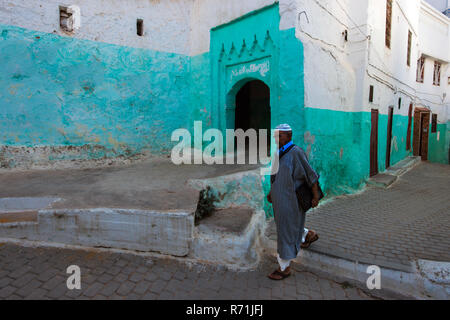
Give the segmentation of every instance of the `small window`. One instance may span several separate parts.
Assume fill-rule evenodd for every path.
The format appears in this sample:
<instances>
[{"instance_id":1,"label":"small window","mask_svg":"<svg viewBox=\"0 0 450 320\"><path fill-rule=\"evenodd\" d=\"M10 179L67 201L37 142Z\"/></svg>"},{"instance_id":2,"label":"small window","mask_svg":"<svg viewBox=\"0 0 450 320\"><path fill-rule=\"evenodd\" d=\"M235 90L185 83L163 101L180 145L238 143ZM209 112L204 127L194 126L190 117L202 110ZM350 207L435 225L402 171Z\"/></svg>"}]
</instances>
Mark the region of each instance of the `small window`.
<instances>
[{"instance_id":1,"label":"small window","mask_svg":"<svg viewBox=\"0 0 450 320\"><path fill-rule=\"evenodd\" d=\"M407 56L407 66L409 67L411 64L411 54L412 38L412 32L410 31L408 31L408 39Z\"/></svg>"},{"instance_id":2,"label":"small window","mask_svg":"<svg viewBox=\"0 0 450 320\"><path fill-rule=\"evenodd\" d=\"M64 31L68 32L72 32L73 30L73 19L71 11L70 13L67 7L60 6L59 8L60 12L60 28Z\"/></svg>"},{"instance_id":3,"label":"small window","mask_svg":"<svg viewBox=\"0 0 450 320\"><path fill-rule=\"evenodd\" d=\"M373 102L374 94L374 86L371 85L370 87L369 96L369 102L373 103L371 102Z\"/></svg>"},{"instance_id":4,"label":"small window","mask_svg":"<svg viewBox=\"0 0 450 320\"><path fill-rule=\"evenodd\" d=\"M392 19L392 0L387 0L386 3L386 22L385 39L385 43L386 47L391 48L391 39Z\"/></svg>"},{"instance_id":5,"label":"small window","mask_svg":"<svg viewBox=\"0 0 450 320\"><path fill-rule=\"evenodd\" d=\"M416 81L420 83L423 83L424 81L424 75L425 59L426 58L422 57L418 59L417 66L417 70Z\"/></svg>"},{"instance_id":6,"label":"small window","mask_svg":"<svg viewBox=\"0 0 450 320\"><path fill-rule=\"evenodd\" d=\"M437 114L432 114L432 126L431 131L432 133L436 133L437 131Z\"/></svg>"},{"instance_id":7,"label":"small window","mask_svg":"<svg viewBox=\"0 0 450 320\"><path fill-rule=\"evenodd\" d=\"M398 100L398 108L400 111L402 103L402 99L401 96Z\"/></svg>"},{"instance_id":8,"label":"small window","mask_svg":"<svg viewBox=\"0 0 450 320\"><path fill-rule=\"evenodd\" d=\"M63 31L67 33L72 33L77 29L80 27L80 9L79 7L75 5L70 5L72 6L59 6L60 27L62 31Z\"/></svg>"},{"instance_id":9,"label":"small window","mask_svg":"<svg viewBox=\"0 0 450 320\"><path fill-rule=\"evenodd\" d=\"M342 32L343 38L344 36L344 41L347 42L348 40L348 32L349 31L345 30Z\"/></svg>"},{"instance_id":10,"label":"small window","mask_svg":"<svg viewBox=\"0 0 450 320\"><path fill-rule=\"evenodd\" d=\"M433 83L433 85L440 86L441 68L441 63L435 61L434 66Z\"/></svg>"},{"instance_id":11,"label":"small window","mask_svg":"<svg viewBox=\"0 0 450 320\"><path fill-rule=\"evenodd\" d=\"M143 36L144 32L144 26L143 19L137 19L137 35L139 36Z\"/></svg>"}]
</instances>

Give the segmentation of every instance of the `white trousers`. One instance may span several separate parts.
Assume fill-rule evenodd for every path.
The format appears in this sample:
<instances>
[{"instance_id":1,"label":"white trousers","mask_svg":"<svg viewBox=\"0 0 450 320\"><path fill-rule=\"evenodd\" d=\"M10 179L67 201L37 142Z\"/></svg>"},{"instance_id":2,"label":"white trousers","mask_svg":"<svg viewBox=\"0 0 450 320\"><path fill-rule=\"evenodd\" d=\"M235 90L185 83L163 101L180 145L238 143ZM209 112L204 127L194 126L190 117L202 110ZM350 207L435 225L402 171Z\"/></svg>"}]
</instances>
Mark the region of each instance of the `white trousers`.
<instances>
[{"instance_id":1,"label":"white trousers","mask_svg":"<svg viewBox=\"0 0 450 320\"><path fill-rule=\"evenodd\" d=\"M280 266L280 270L283 272L288 268L290 264L293 259L291 260L284 260L280 258L279 254L277 254L277 259ZM302 243L304 243L307 235L309 231L307 228L304 228L303 234L302 237ZM301 251L300 250L297 256L297 257L299 256Z\"/></svg>"}]
</instances>

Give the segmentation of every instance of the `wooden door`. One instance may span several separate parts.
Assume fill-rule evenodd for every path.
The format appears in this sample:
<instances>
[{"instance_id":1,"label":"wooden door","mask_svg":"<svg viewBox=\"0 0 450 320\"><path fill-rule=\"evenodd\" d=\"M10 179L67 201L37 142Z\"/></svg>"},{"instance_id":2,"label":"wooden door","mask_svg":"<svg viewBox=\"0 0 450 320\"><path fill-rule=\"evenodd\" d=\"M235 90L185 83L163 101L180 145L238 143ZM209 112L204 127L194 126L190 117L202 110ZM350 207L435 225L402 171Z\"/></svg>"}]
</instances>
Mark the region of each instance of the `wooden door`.
<instances>
[{"instance_id":1,"label":"wooden door","mask_svg":"<svg viewBox=\"0 0 450 320\"><path fill-rule=\"evenodd\" d=\"M421 142L420 144L421 138L421 113L420 109L415 109L414 116L413 140L413 155L416 156L420 156L420 148Z\"/></svg>"},{"instance_id":2,"label":"wooden door","mask_svg":"<svg viewBox=\"0 0 450 320\"><path fill-rule=\"evenodd\" d=\"M370 150L370 177L374 176L378 174L378 125L379 111L374 109L372 109L371 118L371 127Z\"/></svg>"},{"instance_id":3,"label":"wooden door","mask_svg":"<svg viewBox=\"0 0 450 320\"><path fill-rule=\"evenodd\" d=\"M429 110L422 108L416 108L414 114L414 123L413 146L413 152L414 156L421 156L424 161L428 160L428 149L429 129L429 125L431 116Z\"/></svg>"},{"instance_id":4,"label":"wooden door","mask_svg":"<svg viewBox=\"0 0 450 320\"><path fill-rule=\"evenodd\" d=\"M430 112L423 112L421 118L421 138L420 157L421 155L423 161L427 161L428 159L428 146L429 136L430 116Z\"/></svg>"},{"instance_id":5,"label":"wooden door","mask_svg":"<svg viewBox=\"0 0 450 320\"><path fill-rule=\"evenodd\" d=\"M391 147L392 137L393 116L394 107L389 107L388 123L387 130L387 139L386 158L386 168L387 170L390 166Z\"/></svg>"}]
</instances>

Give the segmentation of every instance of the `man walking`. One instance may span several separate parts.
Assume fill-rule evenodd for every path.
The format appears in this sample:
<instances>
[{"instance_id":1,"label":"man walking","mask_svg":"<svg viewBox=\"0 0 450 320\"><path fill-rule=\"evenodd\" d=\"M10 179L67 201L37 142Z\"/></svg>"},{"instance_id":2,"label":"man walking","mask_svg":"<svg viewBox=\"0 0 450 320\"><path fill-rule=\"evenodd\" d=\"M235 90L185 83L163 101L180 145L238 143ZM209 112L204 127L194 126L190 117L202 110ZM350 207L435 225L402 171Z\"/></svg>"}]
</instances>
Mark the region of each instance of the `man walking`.
<instances>
[{"instance_id":1,"label":"man walking","mask_svg":"<svg viewBox=\"0 0 450 320\"><path fill-rule=\"evenodd\" d=\"M298 203L296 191L302 184L306 184L311 188L313 196L312 203L313 208L317 207L319 202L318 175L311 167L303 150L292 143L292 129L288 124L278 126L275 130L275 140L279 148L278 166L273 166L278 169L277 173L272 175L271 180L271 190L268 196L268 201L273 204L274 215L277 232L277 259L280 267L268 277L274 280L282 280L290 275L290 262L298 256L302 245L303 239L309 235L304 235L305 218L306 214ZM310 237L316 238L310 234Z\"/></svg>"}]
</instances>

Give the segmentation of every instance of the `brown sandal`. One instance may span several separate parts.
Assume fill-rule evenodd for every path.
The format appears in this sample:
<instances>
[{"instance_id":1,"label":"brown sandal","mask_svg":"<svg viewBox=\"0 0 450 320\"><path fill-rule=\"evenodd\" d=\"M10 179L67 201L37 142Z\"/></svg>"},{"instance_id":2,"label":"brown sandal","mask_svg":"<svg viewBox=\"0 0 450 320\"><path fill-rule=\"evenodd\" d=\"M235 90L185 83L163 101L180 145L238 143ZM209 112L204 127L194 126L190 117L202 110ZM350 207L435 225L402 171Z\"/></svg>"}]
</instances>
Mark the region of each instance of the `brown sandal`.
<instances>
[{"instance_id":1,"label":"brown sandal","mask_svg":"<svg viewBox=\"0 0 450 320\"><path fill-rule=\"evenodd\" d=\"M319 239L319 235L315 232L313 231L309 231L305 239L305 242L301 244L301 248L304 249L305 249L309 248L311 244Z\"/></svg>"},{"instance_id":2,"label":"brown sandal","mask_svg":"<svg viewBox=\"0 0 450 320\"><path fill-rule=\"evenodd\" d=\"M279 281L284 279L290 276L291 274L290 268L289 267L283 272L279 269L275 270L272 274L271 273L268 277L273 280Z\"/></svg>"}]
</instances>

